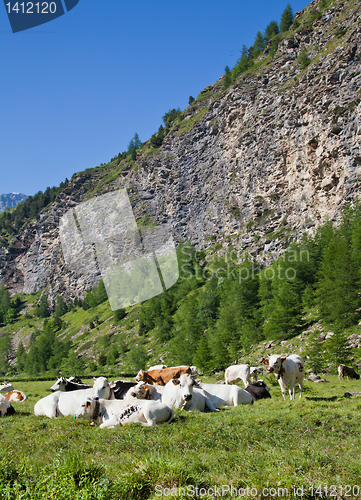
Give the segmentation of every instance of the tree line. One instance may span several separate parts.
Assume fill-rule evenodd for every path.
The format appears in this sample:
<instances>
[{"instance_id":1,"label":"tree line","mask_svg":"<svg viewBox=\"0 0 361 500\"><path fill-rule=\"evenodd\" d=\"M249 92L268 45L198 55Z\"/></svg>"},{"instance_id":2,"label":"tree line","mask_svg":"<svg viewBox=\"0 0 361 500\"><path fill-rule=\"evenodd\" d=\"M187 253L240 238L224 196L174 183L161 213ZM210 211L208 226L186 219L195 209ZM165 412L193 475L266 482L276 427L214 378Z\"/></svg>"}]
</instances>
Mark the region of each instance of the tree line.
<instances>
[{"instance_id":1,"label":"tree line","mask_svg":"<svg viewBox=\"0 0 361 500\"><path fill-rule=\"evenodd\" d=\"M293 26L294 30L300 26L300 22L295 19L291 5L288 3L282 14L279 25L274 19L268 24L264 32L258 31L255 38L253 45L248 48L243 44L240 57L231 70L228 65L225 67L224 82L223 88L227 88L234 82L238 75L242 74L253 66L256 60L261 54L265 52L272 58L276 52L283 33L286 33ZM318 4L318 9L314 7L310 10L306 26L310 28L315 19L321 19L322 16L320 11L324 10L329 4L329 0L320 0ZM300 61L301 65L301 69L305 69L310 62L304 49L301 55Z\"/></svg>"},{"instance_id":2,"label":"tree line","mask_svg":"<svg viewBox=\"0 0 361 500\"><path fill-rule=\"evenodd\" d=\"M26 200L20 202L14 209L0 214L0 231L1 235L0 240L0 246L8 247L9 243L6 236L13 235L17 233L27 220L37 218L41 210L57 199L58 195L66 188L69 182L67 178L65 181L60 183L59 187L47 187L44 192L40 191L33 196L29 196Z\"/></svg>"},{"instance_id":3,"label":"tree line","mask_svg":"<svg viewBox=\"0 0 361 500\"><path fill-rule=\"evenodd\" d=\"M181 275L177 284L164 293L142 304L139 321L141 334L145 335L149 332L156 336L161 345L169 344L169 360L177 364L194 364L203 369L221 369L248 353L251 347L263 340L290 339L309 326L308 313L313 312L326 328L331 328L334 334L332 351L336 358L344 356L345 329L358 323L361 317L361 208L358 202L343 212L342 223L336 228L330 221L319 227L314 236L305 234L300 242L293 242L284 254L270 266L261 268L257 262L247 257L239 267L231 256L208 263L189 244L180 246L179 260ZM184 265L184 256L188 259Z\"/></svg>"},{"instance_id":4,"label":"tree line","mask_svg":"<svg viewBox=\"0 0 361 500\"><path fill-rule=\"evenodd\" d=\"M224 256L208 259L205 251L196 249L188 242L181 242L177 250L180 276L176 284L165 292L142 303L137 309L139 339L134 347L125 348L123 337L102 336L98 365L86 358L78 358L71 343L61 341L58 335L65 326L62 318L69 308L94 309L108 299L103 281L69 306L59 295L52 315L45 292L33 310L37 317L45 319L42 330L34 328L27 353L21 343L18 347L16 367L12 362L15 356L11 344L11 335L5 332L0 339L0 373L5 375L10 369L34 375L62 368L79 372L87 366L93 369L106 365L112 366L126 353L133 368L144 367L147 361L146 340L150 336L169 353L167 360L170 364L194 364L203 370L223 369L236 360L245 357L255 345L264 340L290 339L319 319L326 328L331 329L334 335L328 343L329 355L340 362L347 360L346 337L348 328L359 323L361 315L361 204L357 202L343 211L341 223L337 226L328 221L318 228L314 235L304 234L299 242L292 242L283 255L267 267L263 267L246 255L241 265L237 264L237 256L231 252ZM20 298L10 298L8 291L0 286L0 313L3 324L16 321L23 305ZM114 312L114 321L121 321L131 311L120 310ZM314 361L318 367L322 364L318 354ZM97 320L93 319L90 329L95 328Z\"/></svg>"}]
</instances>

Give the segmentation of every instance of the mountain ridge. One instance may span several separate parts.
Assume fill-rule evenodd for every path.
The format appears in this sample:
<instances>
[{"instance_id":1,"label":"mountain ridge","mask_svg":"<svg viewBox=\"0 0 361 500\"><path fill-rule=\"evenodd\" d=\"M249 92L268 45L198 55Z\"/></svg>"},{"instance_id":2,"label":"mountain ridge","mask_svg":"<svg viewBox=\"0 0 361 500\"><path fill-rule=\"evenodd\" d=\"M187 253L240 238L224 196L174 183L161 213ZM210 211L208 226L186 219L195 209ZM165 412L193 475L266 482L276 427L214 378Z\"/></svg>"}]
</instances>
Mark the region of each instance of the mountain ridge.
<instances>
[{"instance_id":1,"label":"mountain ridge","mask_svg":"<svg viewBox=\"0 0 361 500\"><path fill-rule=\"evenodd\" d=\"M27 199L28 197L29 196L21 193L12 192L14 193L2 194L0 194L0 213L3 212L6 207L10 208L10 209L15 207L18 203Z\"/></svg>"}]
</instances>

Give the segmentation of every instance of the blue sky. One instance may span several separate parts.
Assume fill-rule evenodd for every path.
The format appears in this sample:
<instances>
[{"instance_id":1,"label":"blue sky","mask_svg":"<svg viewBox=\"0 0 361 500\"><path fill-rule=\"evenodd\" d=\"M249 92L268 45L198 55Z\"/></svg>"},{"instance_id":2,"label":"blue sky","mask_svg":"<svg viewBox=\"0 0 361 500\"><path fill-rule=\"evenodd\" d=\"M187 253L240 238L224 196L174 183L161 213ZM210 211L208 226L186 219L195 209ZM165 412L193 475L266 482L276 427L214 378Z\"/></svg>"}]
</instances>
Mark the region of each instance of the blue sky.
<instances>
[{"instance_id":1,"label":"blue sky","mask_svg":"<svg viewBox=\"0 0 361 500\"><path fill-rule=\"evenodd\" d=\"M32 195L48 186L55 186L74 173L109 161L111 157L126 149L136 131L144 142L158 129L165 112L172 108L186 108L190 94L196 97L203 88L215 82L223 73L226 65L234 66L243 44L252 45L257 31L263 31L271 20L279 21L287 0L267 0L225 0L80 0L79 4L68 13L44 25L19 33L12 34L5 7L0 7L0 162L1 174L0 193L19 192ZM306 6L309 0L294 0L290 2L294 12Z\"/></svg>"}]
</instances>

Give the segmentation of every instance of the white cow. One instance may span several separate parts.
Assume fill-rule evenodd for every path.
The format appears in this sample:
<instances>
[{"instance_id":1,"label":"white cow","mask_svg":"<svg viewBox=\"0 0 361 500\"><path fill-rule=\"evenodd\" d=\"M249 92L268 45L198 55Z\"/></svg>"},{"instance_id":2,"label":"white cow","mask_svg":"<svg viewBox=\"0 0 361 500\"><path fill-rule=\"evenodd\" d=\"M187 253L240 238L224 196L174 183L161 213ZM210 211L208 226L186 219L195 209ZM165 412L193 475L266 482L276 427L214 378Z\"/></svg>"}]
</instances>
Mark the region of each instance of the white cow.
<instances>
[{"instance_id":1,"label":"white cow","mask_svg":"<svg viewBox=\"0 0 361 500\"><path fill-rule=\"evenodd\" d=\"M43 398L36 403L34 407L34 414L37 416L44 415L50 418L53 418L57 416L63 416L74 415L81 404L89 397L97 397L107 399L110 397L110 389L108 380L104 377L99 377L94 383L93 387L91 388L68 392L57 391Z\"/></svg>"},{"instance_id":2,"label":"white cow","mask_svg":"<svg viewBox=\"0 0 361 500\"><path fill-rule=\"evenodd\" d=\"M147 384L143 381L139 381L133 388L129 389L124 398L124 400L128 401L132 401L136 398L137 399L145 400L161 401L163 392L164 392L165 386Z\"/></svg>"},{"instance_id":3,"label":"white cow","mask_svg":"<svg viewBox=\"0 0 361 500\"><path fill-rule=\"evenodd\" d=\"M250 364L242 364L240 365L233 365L227 368L225 372L225 380L226 384L235 383L242 380L246 388L250 383Z\"/></svg>"},{"instance_id":4,"label":"white cow","mask_svg":"<svg viewBox=\"0 0 361 500\"><path fill-rule=\"evenodd\" d=\"M173 408L177 408L189 410L203 411L207 408L212 411L217 411L210 400L202 389L194 390L196 383L190 374L182 374L179 378L170 380L165 387L162 396L162 401L169 406Z\"/></svg>"},{"instance_id":5,"label":"white cow","mask_svg":"<svg viewBox=\"0 0 361 500\"><path fill-rule=\"evenodd\" d=\"M289 392L291 401L295 399L295 388L296 382L299 386L300 395L299 398L301 398L302 394L304 374L304 361L299 355L293 354L287 357L283 357L278 355L273 355L263 361L264 364L268 366L267 373L275 373L279 382L281 388L283 401L285 399L286 389L288 385L290 385Z\"/></svg>"},{"instance_id":6,"label":"white cow","mask_svg":"<svg viewBox=\"0 0 361 500\"><path fill-rule=\"evenodd\" d=\"M10 402L1 394L0 395L0 416L11 415L12 415L16 412L15 411Z\"/></svg>"},{"instance_id":7,"label":"white cow","mask_svg":"<svg viewBox=\"0 0 361 500\"><path fill-rule=\"evenodd\" d=\"M153 401L137 401L134 403L130 403L123 400L107 400L96 398L88 398L78 409L75 414L76 418L84 418L90 420L95 420L98 425L102 428L110 428L120 424L123 425L127 423L140 423L147 426L152 426L158 423L170 423L174 415L174 410L161 402Z\"/></svg>"},{"instance_id":8,"label":"white cow","mask_svg":"<svg viewBox=\"0 0 361 500\"><path fill-rule=\"evenodd\" d=\"M263 368L261 367L250 367L250 378L255 382L257 382L258 378L258 374L259 375L263 374Z\"/></svg>"},{"instance_id":9,"label":"white cow","mask_svg":"<svg viewBox=\"0 0 361 500\"><path fill-rule=\"evenodd\" d=\"M251 394L239 387L235 385L227 385L211 384L201 383L200 386L205 392L207 396L211 401L214 407L218 408L222 406L236 406L242 404L253 404L254 400Z\"/></svg>"},{"instance_id":10,"label":"white cow","mask_svg":"<svg viewBox=\"0 0 361 500\"><path fill-rule=\"evenodd\" d=\"M2 384L0 384L0 392L3 392L7 393L13 390L14 390L13 385L11 383L5 382Z\"/></svg>"}]
</instances>

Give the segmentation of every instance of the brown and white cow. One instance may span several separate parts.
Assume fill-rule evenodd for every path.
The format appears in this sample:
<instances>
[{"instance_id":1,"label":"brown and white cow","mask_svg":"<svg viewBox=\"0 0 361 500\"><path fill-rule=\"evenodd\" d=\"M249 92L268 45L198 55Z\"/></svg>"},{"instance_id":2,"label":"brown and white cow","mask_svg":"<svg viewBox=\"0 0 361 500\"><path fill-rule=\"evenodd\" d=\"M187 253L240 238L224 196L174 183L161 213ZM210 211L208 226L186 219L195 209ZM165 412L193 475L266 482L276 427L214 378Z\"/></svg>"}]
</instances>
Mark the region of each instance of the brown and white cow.
<instances>
[{"instance_id":1,"label":"brown and white cow","mask_svg":"<svg viewBox=\"0 0 361 500\"><path fill-rule=\"evenodd\" d=\"M137 375L134 379L137 382L143 381L146 383L165 386L170 380L174 379L178 379L181 375L186 374L191 374L191 370L190 366L181 366L177 367L171 367L164 369L150 370L148 371L140 370Z\"/></svg>"},{"instance_id":2,"label":"brown and white cow","mask_svg":"<svg viewBox=\"0 0 361 500\"><path fill-rule=\"evenodd\" d=\"M268 365L267 372L276 374L278 380L281 388L283 401L285 399L286 389L289 384L289 389L290 399L295 400L295 388L296 382L299 386L300 396L301 399L302 394L304 374L304 361L299 355L293 354L286 357L285 356L273 355L263 361L264 364Z\"/></svg>"},{"instance_id":3,"label":"brown and white cow","mask_svg":"<svg viewBox=\"0 0 361 500\"><path fill-rule=\"evenodd\" d=\"M17 390L13 390L4 395L4 397L10 402L21 402L26 400L27 398L27 396L21 391Z\"/></svg>"},{"instance_id":4,"label":"brown and white cow","mask_svg":"<svg viewBox=\"0 0 361 500\"><path fill-rule=\"evenodd\" d=\"M344 377L345 376L346 376L351 379L356 379L356 380L360 379L360 375L356 373L356 371L351 367L345 366L347 365L340 364L338 368L338 376L339 380L343 379Z\"/></svg>"}]
</instances>

